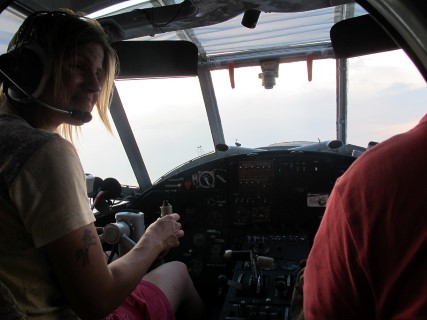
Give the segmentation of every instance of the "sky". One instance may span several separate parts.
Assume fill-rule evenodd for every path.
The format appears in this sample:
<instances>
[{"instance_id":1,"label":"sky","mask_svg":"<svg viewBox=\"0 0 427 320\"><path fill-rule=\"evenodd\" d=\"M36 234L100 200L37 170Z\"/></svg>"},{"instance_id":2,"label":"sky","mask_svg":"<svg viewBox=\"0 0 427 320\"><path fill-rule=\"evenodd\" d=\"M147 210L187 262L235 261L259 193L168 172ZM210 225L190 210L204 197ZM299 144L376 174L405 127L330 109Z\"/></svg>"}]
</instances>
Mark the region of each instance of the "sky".
<instances>
[{"instance_id":1,"label":"sky","mask_svg":"<svg viewBox=\"0 0 427 320\"><path fill-rule=\"evenodd\" d=\"M236 69L235 74L236 87L232 90L227 70L215 71L212 75L226 143L233 146L236 141L246 147L261 147L285 141L320 141L336 139L335 59L314 61L312 82L307 81L307 70L304 62L280 65L276 86L270 90L264 89L258 76L259 68ZM180 79L158 79L116 83L152 182L175 167L193 158L214 150L197 77ZM425 102L427 97L425 82L402 50L349 60L348 129L348 143L365 147L370 140L380 142L395 134L405 131L414 126L426 112ZM121 145L118 135L110 135L100 128L95 118L94 122L84 126L80 139L76 144L86 172L104 178L112 176L124 184L135 185L136 181Z\"/></svg>"}]
</instances>

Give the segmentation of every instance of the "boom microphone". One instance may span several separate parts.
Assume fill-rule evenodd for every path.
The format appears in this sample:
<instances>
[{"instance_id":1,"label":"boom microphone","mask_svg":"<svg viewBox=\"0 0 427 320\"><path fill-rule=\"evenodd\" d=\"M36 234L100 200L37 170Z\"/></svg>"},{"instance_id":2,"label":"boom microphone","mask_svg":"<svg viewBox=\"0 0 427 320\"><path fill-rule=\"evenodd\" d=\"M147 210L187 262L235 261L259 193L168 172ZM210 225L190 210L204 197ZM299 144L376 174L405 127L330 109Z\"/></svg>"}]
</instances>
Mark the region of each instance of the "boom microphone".
<instances>
[{"instance_id":1,"label":"boom microphone","mask_svg":"<svg viewBox=\"0 0 427 320\"><path fill-rule=\"evenodd\" d=\"M70 115L71 117L84 123L90 122L92 120L92 116L90 112L86 112L78 110L73 110L69 111L56 108L45 103L30 95L28 95L29 99L29 102L34 102L44 107L53 111L61 113Z\"/></svg>"},{"instance_id":2,"label":"boom microphone","mask_svg":"<svg viewBox=\"0 0 427 320\"><path fill-rule=\"evenodd\" d=\"M57 112L64 114L67 114L73 118L84 123L90 122L92 120L92 116L90 112L86 112L78 110L73 110L69 111L60 109L49 105L38 99L32 95L27 92L14 81L0 68L0 75L2 80L6 80L8 82L24 95L25 95L25 99L20 98L18 97L14 97L13 91L12 93L11 90L8 90L8 95L14 100L21 103L35 103L48 109Z\"/></svg>"}]
</instances>

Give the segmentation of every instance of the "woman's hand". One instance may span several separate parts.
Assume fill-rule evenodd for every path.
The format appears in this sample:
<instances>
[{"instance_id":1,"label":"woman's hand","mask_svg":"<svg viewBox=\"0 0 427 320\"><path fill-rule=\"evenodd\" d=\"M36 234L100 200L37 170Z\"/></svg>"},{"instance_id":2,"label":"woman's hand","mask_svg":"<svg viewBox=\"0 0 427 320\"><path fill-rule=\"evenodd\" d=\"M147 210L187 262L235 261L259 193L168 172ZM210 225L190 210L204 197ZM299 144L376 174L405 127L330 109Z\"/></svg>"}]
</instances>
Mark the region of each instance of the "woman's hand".
<instances>
[{"instance_id":1,"label":"woman's hand","mask_svg":"<svg viewBox=\"0 0 427 320\"><path fill-rule=\"evenodd\" d=\"M158 219L147 228L144 234L139 242L143 247L152 246L159 246L159 252L168 250L173 247L177 247L179 244L179 239L184 235L184 231L182 229L181 223L178 222L180 217L177 213L173 213Z\"/></svg>"}]
</instances>

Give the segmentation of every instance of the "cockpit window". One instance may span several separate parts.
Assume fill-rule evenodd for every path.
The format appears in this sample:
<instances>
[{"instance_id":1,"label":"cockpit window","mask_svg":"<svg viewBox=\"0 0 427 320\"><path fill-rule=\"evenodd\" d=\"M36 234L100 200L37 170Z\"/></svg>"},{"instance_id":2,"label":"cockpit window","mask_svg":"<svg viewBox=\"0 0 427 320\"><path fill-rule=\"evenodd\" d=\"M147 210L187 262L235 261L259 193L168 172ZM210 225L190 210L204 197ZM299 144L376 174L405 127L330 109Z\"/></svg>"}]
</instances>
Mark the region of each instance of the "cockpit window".
<instances>
[{"instance_id":1,"label":"cockpit window","mask_svg":"<svg viewBox=\"0 0 427 320\"><path fill-rule=\"evenodd\" d=\"M213 143L205 110L199 82L197 78L174 78L172 79L155 79L116 81L116 86L122 103L149 175L151 181L155 181L172 169L190 160L214 151ZM94 120L82 128L81 138L76 143L84 168L85 172L102 177L113 176L123 184L134 186L138 185L117 132L111 135L101 126L94 111Z\"/></svg>"},{"instance_id":2,"label":"cockpit window","mask_svg":"<svg viewBox=\"0 0 427 320\"><path fill-rule=\"evenodd\" d=\"M425 103L427 96L427 88L421 75L414 65L402 50L397 50L384 53L353 58L349 59L348 72L348 127L347 139L349 143L366 147L370 141L380 142L394 135L408 130L416 125L426 112Z\"/></svg>"},{"instance_id":3,"label":"cockpit window","mask_svg":"<svg viewBox=\"0 0 427 320\"><path fill-rule=\"evenodd\" d=\"M210 131L199 82L197 77L187 78L156 79L125 81L116 81L117 88L132 129L141 152L151 180L155 181L163 175L181 164L210 152L214 151L213 141Z\"/></svg>"},{"instance_id":4,"label":"cockpit window","mask_svg":"<svg viewBox=\"0 0 427 320\"><path fill-rule=\"evenodd\" d=\"M335 139L335 115L336 111L335 94L335 61L331 59L325 60L316 60L313 65L313 78L309 82L306 62L286 63L280 64L276 83L272 89L266 89L262 84L262 80L258 77L261 72L261 67L238 68L234 70L235 89L232 89L227 70L213 72L212 76L224 131L225 140L228 145L240 144L245 147L255 148L268 146L277 143L303 140L308 141L328 140Z\"/></svg>"},{"instance_id":5,"label":"cockpit window","mask_svg":"<svg viewBox=\"0 0 427 320\"><path fill-rule=\"evenodd\" d=\"M252 148L263 147L284 142L301 141L323 141L336 139L336 79L334 59L314 60L312 81L308 81L306 61L279 65L279 76L273 89L264 89L259 78L260 67L239 68L235 70L235 89L231 87L228 70L218 70L211 73L226 143L231 146L238 145ZM152 182L169 171L186 162L214 151L214 147L198 78L156 79L121 81L116 82L122 102ZM387 53L348 59L348 126L347 143L366 148L370 141L380 142L413 126L425 113L424 103L427 93L424 81L403 51L395 51ZM77 142L85 171L102 177L113 176L124 184L138 185L117 134L112 137L95 120L83 127L83 138ZM85 145L92 146L89 150Z\"/></svg>"},{"instance_id":6,"label":"cockpit window","mask_svg":"<svg viewBox=\"0 0 427 320\"><path fill-rule=\"evenodd\" d=\"M0 36L0 54L7 52L7 48L9 43L16 31L22 23L24 21L25 17L21 14L13 10L8 9L3 11L0 15L0 19L2 22Z\"/></svg>"},{"instance_id":7,"label":"cockpit window","mask_svg":"<svg viewBox=\"0 0 427 320\"><path fill-rule=\"evenodd\" d=\"M336 60L332 59L314 60L312 81L307 80L307 62L285 63L280 65L275 87L268 90L263 87L259 78L261 67L241 68L235 69L235 88L232 89L227 70L213 71L212 76L227 145L239 144L243 146L255 148L283 142L302 141L323 141L337 138L336 127ZM424 101L426 100L427 90L424 80L410 60L402 50L348 59L348 104L347 143L366 147L370 141L380 142L394 135L412 128L425 113Z\"/></svg>"}]
</instances>

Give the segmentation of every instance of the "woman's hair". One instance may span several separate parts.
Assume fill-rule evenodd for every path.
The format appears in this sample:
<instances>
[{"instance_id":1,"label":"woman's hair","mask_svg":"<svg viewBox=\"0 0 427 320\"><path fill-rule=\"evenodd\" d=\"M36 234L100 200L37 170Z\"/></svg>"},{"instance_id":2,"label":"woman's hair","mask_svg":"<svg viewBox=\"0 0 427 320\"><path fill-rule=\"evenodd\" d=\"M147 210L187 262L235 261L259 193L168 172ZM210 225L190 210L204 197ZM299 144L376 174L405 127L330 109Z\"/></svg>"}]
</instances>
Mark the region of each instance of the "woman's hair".
<instances>
[{"instance_id":1,"label":"woman's hair","mask_svg":"<svg viewBox=\"0 0 427 320\"><path fill-rule=\"evenodd\" d=\"M29 43L36 42L46 53L47 57L46 68L45 72L49 73L53 86L53 92L56 95L65 90L62 78L62 71L66 56L75 52L76 48L89 43L94 43L98 44L102 47L104 55L103 64L103 71L100 81L101 90L99 96L96 106L101 119L107 129L111 132L111 127L108 118L108 112L112 97L112 93L114 81L117 70L117 59L115 51L111 48L109 36L99 22L93 19L87 18L80 14L67 9L55 11L35 13L25 20L18 31L14 36L9 44L9 48L14 50ZM79 128L67 124L63 124L60 129L63 136L71 140L73 135L73 129ZM37 110L33 115L33 124L38 125L42 124L43 116L40 112L41 108L36 108Z\"/></svg>"}]
</instances>

